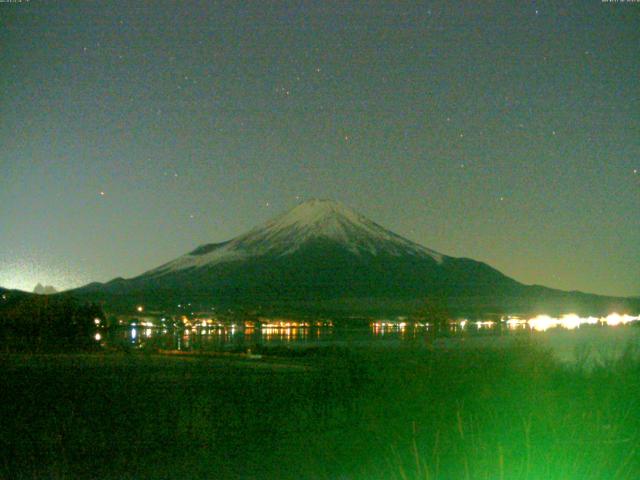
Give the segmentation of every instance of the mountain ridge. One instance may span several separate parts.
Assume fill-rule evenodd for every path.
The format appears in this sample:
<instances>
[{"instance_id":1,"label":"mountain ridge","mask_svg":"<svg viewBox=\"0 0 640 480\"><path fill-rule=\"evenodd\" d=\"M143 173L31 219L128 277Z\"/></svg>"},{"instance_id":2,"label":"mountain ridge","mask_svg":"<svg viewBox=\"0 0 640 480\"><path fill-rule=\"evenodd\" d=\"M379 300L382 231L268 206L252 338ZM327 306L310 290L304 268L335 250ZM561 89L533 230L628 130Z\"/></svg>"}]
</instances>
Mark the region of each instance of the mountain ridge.
<instances>
[{"instance_id":1,"label":"mountain ridge","mask_svg":"<svg viewBox=\"0 0 640 480\"><path fill-rule=\"evenodd\" d=\"M205 310L219 305L268 308L280 305L283 312L293 304L306 311L327 310L323 305L354 305L354 311L368 311L376 304L379 311L385 311L384 305L412 305L421 299L429 298L446 303L452 312L505 312L569 310L590 313L603 312L615 307L624 309L635 308L632 300L556 290L540 286L527 286L509 277L487 264L467 258L444 255L400 236L339 203L323 199L315 199L303 203L251 230L227 241L201 245L184 255L130 279L115 279L105 284L91 284L73 291L81 295L93 295L107 302L126 304L139 303L152 304L168 308L188 301ZM395 311L411 308L398 306Z\"/></svg>"}]
</instances>

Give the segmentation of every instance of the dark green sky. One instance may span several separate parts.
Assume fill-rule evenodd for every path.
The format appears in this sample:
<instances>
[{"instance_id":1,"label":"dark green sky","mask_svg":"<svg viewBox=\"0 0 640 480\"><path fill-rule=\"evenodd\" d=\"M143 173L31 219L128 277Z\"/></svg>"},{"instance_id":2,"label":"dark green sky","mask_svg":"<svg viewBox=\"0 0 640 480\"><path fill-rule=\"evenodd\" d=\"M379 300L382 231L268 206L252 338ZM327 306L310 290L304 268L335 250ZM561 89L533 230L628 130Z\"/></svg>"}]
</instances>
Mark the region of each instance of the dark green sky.
<instances>
[{"instance_id":1,"label":"dark green sky","mask_svg":"<svg viewBox=\"0 0 640 480\"><path fill-rule=\"evenodd\" d=\"M121 276L133 276L191 250L198 244L226 240L312 196L337 199L405 237L444 253L482 260L522 282L615 295L640 295L640 3L512 1L508 2L296 2L34 1L0 4L0 285L31 290L37 281L65 288Z\"/></svg>"}]
</instances>

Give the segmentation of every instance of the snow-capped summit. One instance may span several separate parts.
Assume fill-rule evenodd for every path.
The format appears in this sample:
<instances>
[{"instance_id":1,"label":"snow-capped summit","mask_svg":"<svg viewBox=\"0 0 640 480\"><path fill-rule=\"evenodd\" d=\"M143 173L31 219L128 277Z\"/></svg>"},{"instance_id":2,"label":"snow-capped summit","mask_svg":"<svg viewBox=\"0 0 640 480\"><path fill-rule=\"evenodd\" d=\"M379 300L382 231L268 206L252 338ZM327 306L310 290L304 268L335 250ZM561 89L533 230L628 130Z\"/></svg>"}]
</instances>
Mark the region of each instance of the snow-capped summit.
<instances>
[{"instance_id":1,"label":"snow-capped summit","mask_svg":"<svg viewBox=\"0 0 640 480\"><path fill-rule=\"evenodd\" d=\"M154 275L159 275L184 269L205 267L221 263L266 255L273 256L285 256L298 251L313 241L329 241L356 255L377 255L384 254L394 256L408 255L422 257L429 257L439 263L443 261L443 255L401 237L386 229L338 202L324 199L312 199L301 204L245 234L223 243L202 245L193 251L148 273Z\"/></svg>"},{"instance_id":2,"label":"snow-capped summit","mask_svg":"<svg viewBox=\"0 0 640 480\"><path fill-rule=\"evenodd\" d=\"M83 298L104 301L112 308L123 308L128 311L136 305L172 310L186 302L207 311L213 307L275 312L279 314L349 315L406 314L422 306L446 304L452 314L465 316L486 313L539 312L552 310L588 313L640 309L637 301L567 292L522 284L482 262L442 255L399 236L339 203L328 200L310 200L250 231L226 242L204 245L162 266L130 279L118 278L104 284L93 283L72 292Z\"/></svg>"}]
</instances>

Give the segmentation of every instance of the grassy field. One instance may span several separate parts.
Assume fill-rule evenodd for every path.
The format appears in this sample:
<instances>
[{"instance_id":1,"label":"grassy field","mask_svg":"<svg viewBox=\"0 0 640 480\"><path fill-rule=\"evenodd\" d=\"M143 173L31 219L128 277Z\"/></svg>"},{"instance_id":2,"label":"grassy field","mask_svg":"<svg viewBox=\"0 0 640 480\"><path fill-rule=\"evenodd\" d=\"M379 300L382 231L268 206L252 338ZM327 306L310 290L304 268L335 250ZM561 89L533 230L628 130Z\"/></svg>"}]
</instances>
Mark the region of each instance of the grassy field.
<instances>
[{"instance_id":1,"label":"grassy field","mask_svg":"<svg viewBox=\"0 0 640 480\"><path fill-rule=\"evenodd\" d=\"M558 364L550 354L526 343L511 348L446 351L415 350L408 348L372 350L314 349L301 354L284 349L268 351L262 360L212 357L173 357L145 354L7 355L0 357L0 391L3 397L0 413L0 478L100 478L385 479L637 479L640 475L640 359L631 351L618 361L588 368Z\"/></svg>"}]
</instances>

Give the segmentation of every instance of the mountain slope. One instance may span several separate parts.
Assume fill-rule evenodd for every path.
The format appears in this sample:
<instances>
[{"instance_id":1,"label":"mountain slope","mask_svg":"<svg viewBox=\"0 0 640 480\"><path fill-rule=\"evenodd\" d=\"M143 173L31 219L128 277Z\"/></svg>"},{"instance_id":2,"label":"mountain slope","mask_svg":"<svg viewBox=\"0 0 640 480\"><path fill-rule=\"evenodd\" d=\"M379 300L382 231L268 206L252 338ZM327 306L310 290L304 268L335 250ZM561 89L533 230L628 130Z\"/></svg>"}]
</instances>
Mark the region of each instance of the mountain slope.
<instances>
[{"instance_id":1,"label":"mountain slope","mask_svg":"<svg viewBox=\"0 0 640 480\"><path fill-rule=\"evenodd\" d=\"M262 256L279 257L293 254L307 247L310 243L320 241L331 242L342 247L356 256L369 255L375 256L379 255L429 257L441 263L444 256L436 252L409 241L393 233L338 203L327 200L311 200L300 205L288 212L247 233L227 242L204 245L186 255L149 272L145 275L162 275L190 268L200 268L231 261L245 260Z\"/></svg>"},{"instance_id":2,"label":"mountain slope","mask_svg":"<svg viewBox=\"0 0 640 480\"><path fill-rule=\"evenodd\" d=\"M129 305L140 302L168 309L187 302L201 309L213 306L260 306L282 311L291 310L318 311L338 310L358 312L375 311L404 311L415 307L425 297L442 299L453 312L496 312L530 310L549 305L579 307L586 304L590 310L607 308L618 300L536 287L525 286L483 263L469 259L446 256L403 238L336 202L325 200L311 200L256 228L227 242L203 245L185 255L132 279L117 279L105 284L90 284L75 292L102 299L114 305Z\"/></svg>"}]
</instances>

